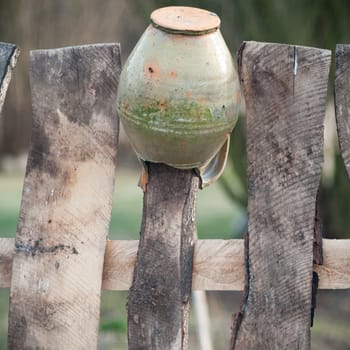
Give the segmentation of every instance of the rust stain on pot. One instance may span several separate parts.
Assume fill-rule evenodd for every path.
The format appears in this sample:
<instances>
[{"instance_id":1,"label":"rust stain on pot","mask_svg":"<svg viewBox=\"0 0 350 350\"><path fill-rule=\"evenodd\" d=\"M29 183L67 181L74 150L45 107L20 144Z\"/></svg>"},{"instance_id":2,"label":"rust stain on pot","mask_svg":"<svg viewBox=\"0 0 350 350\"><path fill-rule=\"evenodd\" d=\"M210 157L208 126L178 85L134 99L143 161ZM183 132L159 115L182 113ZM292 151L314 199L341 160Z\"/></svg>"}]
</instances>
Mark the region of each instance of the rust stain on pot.
<instances>
[{"instance_id":1,"label":"rust stain on pot","mask_svg":"<svg viewBox=\"0 0 350 350\"><path fill-rule=\"evenodd\" d=\"M173 37L174 42L183 42L187 39L184 35L180 34L172 34L172 39Z\"/></svg>"},{"instance_id":2,"label":"rust stain on pot","mask_svg":"<svg viewBox=\"0 0 350 350\"><path fill-rule=\"evenodd\" d=\"M170 77L174 79L177 78L177 72L175 71L170 71L169 74Z\"/></svg>"},{"instance_id":3,"label":"rust stain on pot","mask_svg":"<svg viewBox=\"0 0 350 350\"><path fill-rule=\"evenodd\" d=\"M206 105L207 99L203 97L202 97L198 99L198 103L201 105Z\"/></svg>"},{"instance_id":4,"label":"rust stain on pot","mask_svg":"<svg viewBox=\"0 0 350 350\"><path fill-rule=\"evenodd\" d=\"M237 104L240 104L241 102L241 94L240 89L238 92L237 90L236 97Z\"/></svg>"},{"instance_id":5,"label":"rust stain on pot","mask_svg":"<svg viewBox=\"0 0 350 350\"><path fill-rule=\"evenodd\" d=\"M144 68L145 73L147 78L153 80L158 80L160 77L160 70L158 65L154 63L150 63L152 64L146 64Z\"/></svg>"},{"instance_id":6,"label":"rust stain on pot","mask_svg":"<svg viewBox=\"0 0 350 350\"><path fill-rule=\"evenodd\" d=\"M164 100L160 100L158 103L158 107L160 112L164 112L168 106L168 103Z\"/></svg>"}]
</instances>

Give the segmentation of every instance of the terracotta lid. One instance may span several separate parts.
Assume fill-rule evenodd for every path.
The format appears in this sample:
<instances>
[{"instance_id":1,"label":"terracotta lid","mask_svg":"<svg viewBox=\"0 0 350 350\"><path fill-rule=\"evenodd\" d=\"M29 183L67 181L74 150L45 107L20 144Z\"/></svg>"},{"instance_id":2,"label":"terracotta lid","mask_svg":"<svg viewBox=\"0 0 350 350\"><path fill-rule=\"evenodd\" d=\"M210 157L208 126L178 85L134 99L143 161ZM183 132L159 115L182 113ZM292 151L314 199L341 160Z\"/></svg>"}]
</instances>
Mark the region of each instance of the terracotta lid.
<instances>
[{"instance_id":1,"label":"terracotta lid","mask_svg":"<svg viewBox=\"0 0 350 350\"><path fill-rule=\"evenodd\" d=\"M151 17L151 22L155 27L170 33L190 35L198 35L205 34L216 31L220 26L220 18L215 13L202 9L191 7L170 6L158 9L152 12Z\"/></svg>"}]
</instances>

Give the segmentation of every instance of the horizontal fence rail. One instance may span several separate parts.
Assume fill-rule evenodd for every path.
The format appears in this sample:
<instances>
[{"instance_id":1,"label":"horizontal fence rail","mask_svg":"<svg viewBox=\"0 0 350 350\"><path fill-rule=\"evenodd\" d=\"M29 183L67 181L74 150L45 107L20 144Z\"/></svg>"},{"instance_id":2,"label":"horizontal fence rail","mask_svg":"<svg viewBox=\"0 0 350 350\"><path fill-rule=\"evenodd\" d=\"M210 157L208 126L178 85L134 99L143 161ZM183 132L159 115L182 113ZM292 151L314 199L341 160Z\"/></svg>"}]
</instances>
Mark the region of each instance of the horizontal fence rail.
<instances>
[{"instance_id":1,"label":"horizontal fence rail","mask_svg":"<svg viewBox=\"0 0 350 350\"><path fill-rule=\"evenodd\" d=\"M223 240L217 239L195 241L192 286L192 290L229 291L242 291L244 287L245 272L244 261L244 243L242 239ZM104 263L102 290L127 291L131 287L139 240L109 240L107 244ZM319 274L319 289L350 289L350 240L323 239L323 265L314 264L314 271ZM0 288L10 288L11 274L15 240L11 238L0 238Z\"/></svg>"},{"instance_id":2,"label":"horizontal fence rail","mask_svg":"<svg viewBox=\"0 0 350 350\"><path fill-rule=\"evenodd\" d=\"M11 78L12 72L17 62L18 57L20 52L16 45L5 43L0 42L0 114L2 109L6 94Z\"/></svg>"}]
</instances>

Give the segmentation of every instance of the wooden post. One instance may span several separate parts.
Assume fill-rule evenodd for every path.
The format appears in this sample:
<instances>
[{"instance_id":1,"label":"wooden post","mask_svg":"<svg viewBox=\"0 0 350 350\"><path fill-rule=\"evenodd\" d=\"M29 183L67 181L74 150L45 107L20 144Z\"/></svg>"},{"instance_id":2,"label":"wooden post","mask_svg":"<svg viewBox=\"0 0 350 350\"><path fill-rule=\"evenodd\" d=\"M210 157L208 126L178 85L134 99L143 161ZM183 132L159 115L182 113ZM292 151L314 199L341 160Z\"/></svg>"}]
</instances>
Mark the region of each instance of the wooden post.
<instances>
[{"instance_id":1,"label":"wooden post","mask_svg":"<svg viewBox=\"0 0 350 350\"><path fill-rule=\"evenodd\" d=\"M120 53L118 44L101 44L31 52L31 70L30 74L33 105L33 116L32 139L26 171L14 256L10 299L8 349L97 349L100 297L104 254L110 219L114 186L119 124L116 113L116 96L120 67Z\"/></svg>"},{"instance_id":2,"label":"wooden post","mask_svg":"<svg viewBox=\"0 0 350 350\"><path fill-rule=\"evenodd\" d=\"M336 67L334 88L336 120L339 143L348 178L350 179L350 98L349 94L350 90L350 45L346 45L338 44L336 47Z\"/></svg>"},{"instance_id":3,"label":"wooden post","mask_svg":"<svg viewBox=\"0 0 350 350\"><path fill-rule=\"evenodd\" d=\"M241 47L238 60L241 81L246 104L247 120L248 190L249 197L248 206L249 219L246 240L246 286L243 306L235 321L231 345L231 349L269 349L310 349L310 335L313 268L313 245L316 195L320 179L323 157L323 122L326 110L328 77L331 58L331 51L297 46L251 42L247 42Z\"/></svg>"},{"instance_id":4,"label":"wooden post","mask_svg":"<svg viewBox=\"0 0 350 350\"><path fill-rule=\"evenodd\" d=\"M144 203L141 235L133 281L128 300L128 332L129 350L143 349L162 350L187 349L187 335L189 304L191 293L195 222L195 203L199 180L193 170L178 170L162 164L148 163L148 182L144 196Z\"/></svg>"},{"instance_id":5,"label":"wooden post","mask_svg":"<svg viewBox=\"0 0 350 350\"><path fill-rule=\"evenodd\" d=\"M12 71L16 65L17 59L19 55L19 50L16 46L12 44L4 43L0 42L0 114L2 109L6 94L11 77Z\"/></svg>"}]
</instances>

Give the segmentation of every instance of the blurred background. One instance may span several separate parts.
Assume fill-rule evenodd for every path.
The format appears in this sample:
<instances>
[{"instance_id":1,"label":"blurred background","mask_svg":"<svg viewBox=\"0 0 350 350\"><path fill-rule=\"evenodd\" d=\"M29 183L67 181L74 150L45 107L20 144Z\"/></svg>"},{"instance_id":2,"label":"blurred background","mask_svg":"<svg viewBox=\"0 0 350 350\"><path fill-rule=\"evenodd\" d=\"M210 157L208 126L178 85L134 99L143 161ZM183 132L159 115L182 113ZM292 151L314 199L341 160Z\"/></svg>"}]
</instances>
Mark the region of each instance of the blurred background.
<instances>
[{"instance_id":1,"label":"blurred background","mask_svg":"<svg viewBox=\"0 0 350 350\"><path fill-rule=\"evenodd\" d=\"M267 41L320 47L334 50L336 43L350 43L350 2L346 0L293 0L199 0L195 1L129 0L0 0L0 41L14 43L21 47L21 55L12 79L3 111L0 132L0 231L2 236L15 236L21 191L31 128L31 109L29 79L29 51L34 49L51 48L101 42L121 42L124 62L148 24L150 12L160 6L181 5L200 7L216 12L221 18L223 35L233 56L243 40ZM245 126L244 109L233 134L229 163L221 181L200 193L198 207L198 233L200 238L240 238L246 230L246 187ZM320 185L320 206L325 238L350 238L350 188L338 147L332 102L333 86L330 82L326 122L324 171ZM126 139L123 135L121 139L113 215L109 237L116 239L138 239L141 216L142 194L136 185L139 173L138 163ZM314 327L312 331L313 349L350 349L350 338L347 331L350 325L350 291L319 291ZM104 292L102 301L100 349L126 349L126 293ZM242 293L229 293L209 292L208 296L212 335L215 349L228 349L230 335L231 314L238 311ZM0 291L0 348L6 348L8 291ZM196 322L193 317L190 327L190 349L199 349L196 337ZM333 66L330 81L334 75Z\"/></svg>"}]
</instances>

